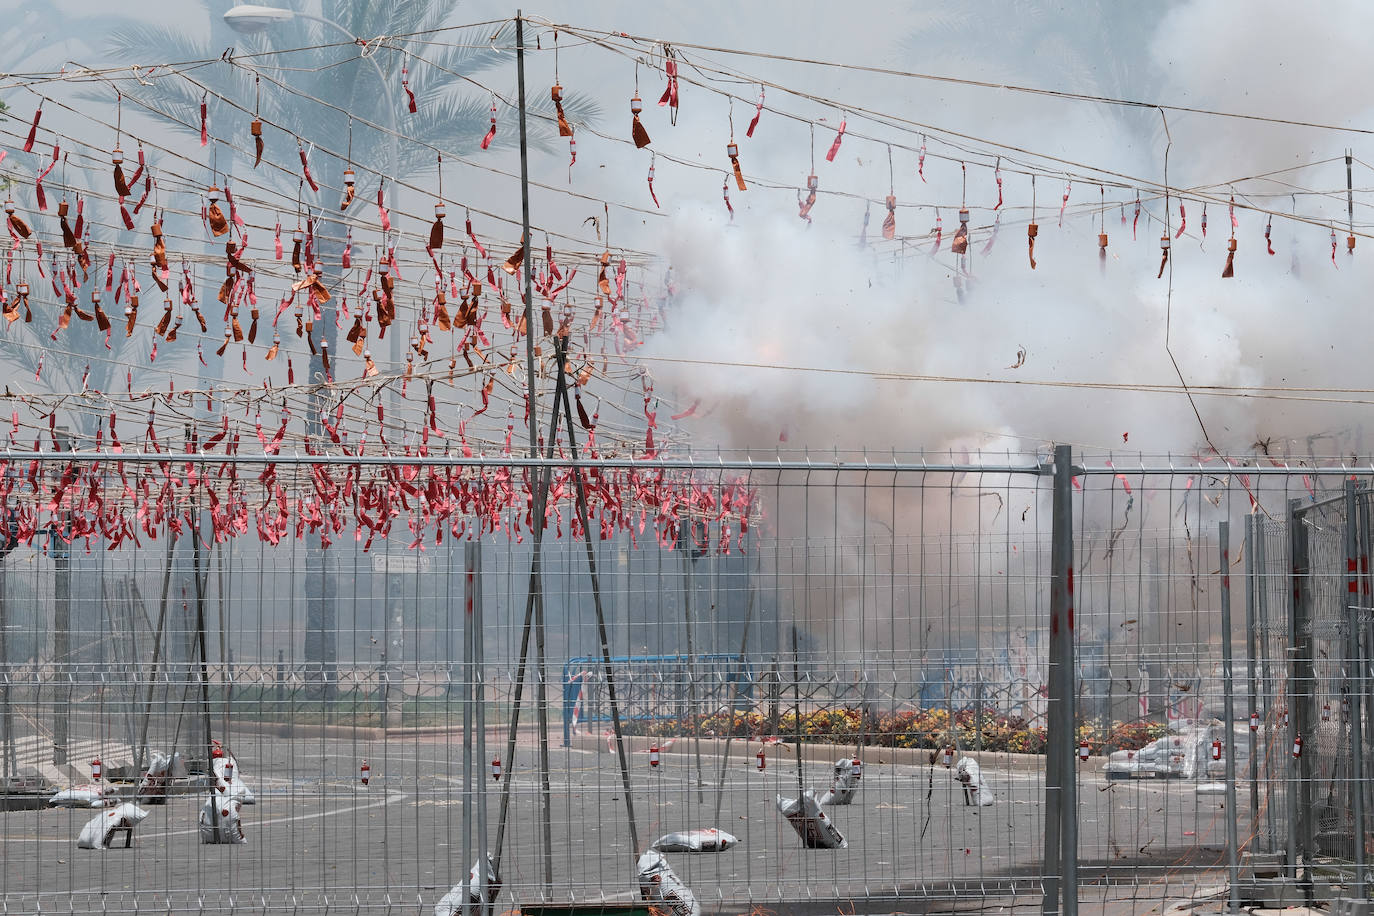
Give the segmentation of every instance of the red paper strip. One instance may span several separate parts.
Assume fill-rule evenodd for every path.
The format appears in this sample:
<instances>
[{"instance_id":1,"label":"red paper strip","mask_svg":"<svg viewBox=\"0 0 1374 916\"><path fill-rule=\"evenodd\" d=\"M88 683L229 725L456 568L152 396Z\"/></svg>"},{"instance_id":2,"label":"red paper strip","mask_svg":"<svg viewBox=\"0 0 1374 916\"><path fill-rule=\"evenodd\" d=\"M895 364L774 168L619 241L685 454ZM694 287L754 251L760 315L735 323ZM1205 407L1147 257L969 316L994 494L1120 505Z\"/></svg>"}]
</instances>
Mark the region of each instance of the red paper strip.
<instances>
[{"instance_id":1,"label":"red paper strip","mask_svg":"<svg viewBox=\"0 0 1374 916\"><path fill-rule=\"evenodd\" d=\"M755 113L746 131L746 137L751 139L759 122L764 105L764 88L761 87Z\"/></svg>"},{"instance_id":2,"label":"red paper strip","mask_svg":"<svg viewBox=\"0 0 1374 916\"><path fill-rule=\"evenodd\" d=\"M842 139L846 129L847 123L843 117L835 137L825 157L827 162L833 162L840 148Z\"/></svg>"}]
</instances>

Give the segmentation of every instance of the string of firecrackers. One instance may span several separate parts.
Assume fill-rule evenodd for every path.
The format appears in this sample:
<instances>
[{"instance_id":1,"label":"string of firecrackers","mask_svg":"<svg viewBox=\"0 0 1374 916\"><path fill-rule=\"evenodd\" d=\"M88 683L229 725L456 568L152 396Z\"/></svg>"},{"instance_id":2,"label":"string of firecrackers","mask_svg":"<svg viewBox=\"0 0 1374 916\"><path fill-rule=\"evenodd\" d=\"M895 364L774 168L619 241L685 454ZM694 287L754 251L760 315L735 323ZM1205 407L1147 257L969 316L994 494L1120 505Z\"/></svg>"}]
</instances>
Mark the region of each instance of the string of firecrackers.
<instances>
[{"instance_id":1,"label":"string of firecrackers","mask_svg":"<svg viewBox=\"0 0 1374 916\"><path fill-rule=\"evenodd\" d=\"M203 204L201 209L211 231L218 235L225 233L230 222L236 225L242 230L242 222L233 217L227 222L216 206L215 196L218 189L212 187L207 193L208 207ZM385 290L386 280L382 278L380 282L384 289L384 294L378 298L374 289L374 301L379 301L382 306L380 319L385 325L392 317L388 306L394 305L394 298ZM314 188L318 187L309 172L309 165L305 147L298 142L298 154L301 162L303 177ZM308 282L310 296L315 299L323 298L328 294L318 281L318 271L315 276L311 277ZM434 258L434 248L442 246L441 236L438 245L430 246L426 249L426 253L435 264L437 275L436 286L442 286L443 267ZM384 233L390 230L384 202L382 198L383 191L379 189L378 211ZM225 329L226 341L232 337L234 343L240 342L243 336L239 327L231 319L230 326ZM383 277L389 272L387 268L396 264L395 246L388 246L388 258L383 261L380 271ZM233 279L242 280L243 264L235 264L233 258L241 253L244 239L241 232L241 242L239 250L230 252L230 270L237 270L240 276ZM462 271L464 275L464 283L465 291L474 283L475 279L473 272L467 267L465 250L463 260ZM506 263L507 273L513 273L523 252L523 245ZM509 304L504 295L503 280L496 280L503 303L503 319L509 315ZM305 245L308 254L311 245L311 223L310 218L307 214L306 223L306 234ZM480 242L473 234L470 218L467 223L468 234L477 249L485 255ZM289 303L292 294L300 291L302 285L298 281L283 299L283 303ZM259 126L260 122L255 118L252 132L256 140L260 143L261 131ZM356 350L357 338L363 337L356 323L351 333ZM208 136L208 129L205 123L206 115L204 107L202 107L202 136ZM493 270L489 261L486 266L489 285L493 279ZM279 259L281 250L280 235L280 229L278 225L276 241ZM293 252L293 265L299 274L301 270L300 262ZM305 336L313 345L313 338L302 334L302 323L298 320L298 336ZM250 278L249 284L243 290L251 299L253 291ZM621 258L622 275L619 279L618 287L623 289L623 271L624 257ZM436 317L441 325L446 324L444 313L440 312ZM352 169L345 173L345 181L351 191L352 182L348 180ZM345 262L347 261L351 242L351 230L349 242L345 249ZM455 274L451 270L450 275L450 289L456 289L453 279ZM481 329L479 324L476 328L477 335L469 333L468 337L481 337ZM162 271L161 278L166 279L166 266L159 265ZM230 319L235 318L234 312L235 306L230 304ZM344 206L351 200L352 194L346 194ZM119 166L116 162L116 182L118 185L119 171ZM232 294L233 288L229 285L230 281L226 279L226 286ZM300 233L298 229L297 236L297 250L300 244ZM550 290L544 289L547 298L550 294ZM436 226L441 224L441 220L436 218ZM312 311L317 311L315 307L312 301ZM442 309L443 302L436 303ZM33 130L37 128L36 117ZM307 257L307 267L309 267L309 258ZM162 329L165 335L165 325ZM279 307L278 318L281 313ZM565 283L562 288L567 288ZM119 292L123 292L122 286ZM425 335L421 335L422 341ZM422 326L425 321L421 320Z\"/></svg>"},{"instance_id":2,"label":"string of firecrackers","mask_svg":"<svg viewBox=\"0 0 1374 916\"><path fill-rule=\"evenodd\" d=\"M669 88L665 89L664 98L660 100L660 104L667 104L668 99L671 97L673 103L672 107L675 114L677 102L677 93L675 89L676 81L678 78L676 74L676 64L672 62L673 55L671 46L664 45L664 52L665 60L672 64L669 66L665 66L665 74L670 70L673 72L669 75ZM752 135L753 130L763 109L762 98L762 92L761 94L759 105L753 121L750 126L749 135ZM561 135L568 135L572 128L566 125L566 118L560 118L559 129ZM416 109L413 93L408 91L407 95L409 99L409 108L413 113ZM924 163L925 153L924 137L922 141L921 153L922 167ZM557 31L556 27L554 31L555 39L555 70L557 69L556 62L556 47ZM714 87L708 87L712 92L716 92L720 94L729 95L728 93L724 93ZM463 76L463 78L482 88L480 83L475 82L469 77ZM559 95L561 88L555 84L554 91L554 95ZM420 55L410 55L420 61L426 60ZM952 159L951 161L959 161L963 166L965 157L961 157L957 160ZM549 117L540 113L536 112L535 117ZM440 70L444 72L451 72L442 67L435 66ZM509 100L504 100L508 106L511 104ZM405 81L405 74L403 69L403 84ZM493 92L493 98L497 97L497 94ZM794 115L788 115L788 117L797 117ZM636 144L640 145L637 137ZM175 70L171 73L176 76ZM459 74L453 74L456 76L462 76ZM237 63L235 60L230 63ZM560 100L555 99L556 103ZM623 35L622 33L622 37L629 37ZM944 158L952 158L950 157L941 157ZM924 179L923 173L921 178ZM761 86L765 84L760 83Z\"/></svg>"},{"instance_id":3,"label":"string of firecrackers","mask_svg":"<svg viewBox=\"0 0 1374 916\"><path fill-rule=\"evenodd\" d=\"M209 188L201 212L208 231L215 236L230 234L232 227L238 229L238 248L232 240L226 245L226 278L218 297L226 306L225 343L220 346L221 354L230 341L254 343L259 318L253 273L241 259L246 241L245 225L235 211L231 193L224 191L230 214L227 218L218 205L218 188ZM320 303L328 300L328 290L323 288L318 262L314 258L313 216L307 212L303 228L295 231L291 263L298 279L284 295L273 317L274 341L267 358L274 357L280 341L274 329L283 312L303 289L314 321L304 321L304 306L296 304L297 337L305 337L313 346L312 323L321 319ZM458 269L448 273L448 289L462 304L453 319L446 314L443 269L430 245L425 252L435 267L435 323L443 329L468 327L461 350L470 370L473 366L469 350L485 342L480 323L485 312L477 313L474 308L481 291L481 282L469 267L465 250ZM53 288L56 295L59 276L62 283L61 295L67 307L64 317L69 322L72 311L85 321L88 316L77 306L75 292L89 276L89 229L83 242L78 231L66 228L64 215L63 247L70 250L64 272L53 257ZM611 315L604 327L619 330L615 345L618 353L639 343L624 304L626 261L622 255L615 273L614 291L605 280L604 270L611 254L607 249L602 255L602 291L611 302ZM551 333L552 311L558 293L569 287L575 268L565 281L560 275L551 246L547 246L546 267L540 269L539 290L546 301L543 307L545 334ZM371 290L383 323L388 323L395 298L386 278L393 272L400 274L394 245L378 265L379 283ZM504 276L496 274L468 219L466 228L469 239L485 259L487 283L495 282L502 305L502 320L518 341L523 334L523 320L517 328L510 323L510 301L504 296ZM150 257L154 282L167 293L171 273L157 215L152 224L153 252ZM128 297L129 334L136 319L138 280L126 259L121 267L118 287L114 287L115 302ZM195 297L195 284L183 260L178 289L180 304L191 309L204 331L206 322ZM7 256L9 272L12 277L14 256L31 232L17 215L9 213L9 223L14 242ZM166 341L174 340L181 320L171 323L169 307L154 331ZM371 318L370 309L358 313L349 336L356 352L366 336L362 331L363 322ZM426 357L426 345L432 342L423 317L419 320L419 333L412 336L412 349ZM27 283L21 278L14 305L6 309L12 322L18 318L13 309L29 305ZM245 336L237 314L245 299L251 307L252 321ZM503 274L513 274L523 256L523 246L505 262ZM571 322L572 301L563 306L560 332L567 334ZM385 231L389 229L383 192L379 189L378 212ZM107 269L107 291L113 286L115 257L112 251ZM590 328L595 331L600 323L602 303L598 297ZM283 256L279 223L274 236L279 260ZM588 381L589 369L585 365L579 374L582 385ZM459 269L463 275L463 289L459 291L456 280ZM376 375L375 366L369 362L365 376ZM344 267L348 267L350 243L344 250ZM116 185L120 185L119 162L115 159ZM346 303L339 313L340 320L348 316ZM491 392L490 380L482 389L484 397ZM288 358L288 384L294 382ZM410 377L410 358L402 387ZM301 156L303 167L309 167L302 147ZM450 381L456 357L450 359ZM563 281L557 287L548 275ZM101 321L103 330L109 331L108 321ZM99 291L92 291L93 299L98 303ZM371 268L361 285L365 290ZM441 218L436 215L436 227L441 226ZM78 267L83 271L80 279L76 278ZM82 208L78 197L78 215Z\"/></svg>"},{"instance_id":4,"label":"string of firecrackers","mask_svg":"<svg viewBox=\"0 0 1374 916\"><path fill-rule=\"evenodd\" d=\"M680 90L675 89L677 81L685 81L716 95L725 97L732 107L735 101L748 101L706 81L706 71L719 74L730 83L754 83L760 86L760 96L750 128L746 135L751 137L764 109L764 92L766 88L775 87L804 99L843 110L842 104L762 80L734 69L721 69L719 65L704 65L699 60L690 66L703 74L702 79L694 80L677 74L677 61L680 57L672 45L661 41L638 38L623 32L600 32L578 29L570 26L544 23L555 31L563 29L602 49L627 56L641 54L647 46L651 58L662 55L665 78L669 78L667 62L673 61L670 83L675 100ZM1151 187L1157 196L1178 196L1175 189L1168 189L1150 182L1132 179L1128 176L1099 170L1095 173L1088 172L1075 174L1058 170L1033 170L1028 167L1016 170L1027 176L1041 176L1060 175L1070 182L1076 180L1127 189L1139 186ZM959 163L965 170L970 158L985 157L989 162L980 164L997 173L999 203L991 209L998 210L1001 204L1001 182L1000 175L1001 161L1005 154L995 152L1001 147L993 142L955 133L951 135L967 141L992 147L994 151L983 153L972 150L958 150L958 155L942 155L937 158ZM940 133L938 129L908 122L893 124L879 114L860 107L860 111L888 127L894 127L908 134L924 131ZM631 104L635 115L632 129L635 145L641 148L648 145L647 134L639 125L638 110ZM1326 228L1331 221L1324 218L1279 213L1280 218L1287 218ZM813 131L824 119L817 121L805 116L767 108L787 119L809 124ZM926 155L925 136L922 132L918 169L919 177L924 181L924 167ZM709 167L685 158L665 157L676 163L691 167L704 168ZM861 139L891 148L895 144L869 136L859 135ZM727 189L723 196L728 213L733 218L733 208ZM633 50L606 39L622 39L635 45ZM835 147L844 134L845 119L841 118L841 127L835 138ZM809 222L808 206L802 205L800 217ZM1089 166L1056 159L1054 161L1091 170ZM1272 212L1262 208L1250 207L1261 213L1273 216ZM636 67L646 62L644 57L635 56ZM1355 237L1354 229L1351 225L1347 243ZM1205 194L1204 189L1190 189L1197 195ZM1030 151L1017 149L1017 152L1038 155ZM1199 196L1205 208L1207 197ZM770 187L792 186L773 183ZM731 156L731 166L739 159ZM869 198L860 198L872 203L877 202ZM666 155L660 148L656 155ZM633 101L638 103L638 90ZM863 226L867 228L867 212ZM728 184L729 170L725 170ZM730 147L735 147L732 136ZM994 223L994 234L998 223Z\"/></svg>"},{"instance_id":5,"label":"string of firecrackers","mask_svg":"<svg viewBox=\"0 0 1374 916\"><path fill-rule=\"evenodd\" d=\"M385 335L386 328L394 319L394 296L388 287L387 276L389 272L389 266L396 264L396 254L394 254L394 245L388 248L390 265L384 259L379 267L379 287L381 287L381 296L376 289L372 290L372 296L378 307L378 318L379 336ZM221 301L223 301L226 287L229 292L229 297L234 297L235 291L246 272L250 273L241 262L236 260L246 248L246 233L242 233L242 220L235 216L231 216L232 220L240 229L240 242L238 250L230 250L227 245L228 271L231 275L225 282L225 286L221 288ZM319 320L319 300L327 301L328 293L319 279L319 272L316 272L303 283L299 280L291 285L290 291L283 299L283 307L290 304L291 299L304 286L308 286L309 304L315 317ZM207 190L207 198L210 202L207 214L210 229L218 236L228 231L228 222L224 220L223 214L219 213L216 204L217 188L212 187ZM229 323L224 332L225 342L220 348L221 354L230 341L237 343L242 341L244 335L237 319L239 306L238 302L231 302L228 309L229 315ZM129 193L128 183L122 179L119 160L115 158L115 186L120 193L121 211L124 216L126 226L133 224L124 208L124 196ZM304 146L298 141L298 156L301 162L302 175L315 191L319 190L319 186L315 182L309 171L309 165ZM364 354L366 349L359 350L360 340L363 336L363 323L357 320L349 334L350 340L354 346L354 352ZM745 190L745 182L738 164L738 152L732 139L731 141L731 151L735 153L730 156L736 175L736 182L741 190ZM76 240L76 244L71 244L71 234L66 228L62 230L66 248L76 250L77 262L83 266L80 238ZM835 133L834 142L827 154L827 161L833 161L845 131L845 122L841 121L840 129ZM676 108L677 100L677 94L673 89L673 81L676 77L671 75L669 79L669 88L665 90L664 96L661 100L661 104L671 104L671 107ZM386 216L385 203L382 198L384 188L379 188L378 195L378 211L383 227L383 235L390 229ZM889 220L885 222L883 234L887 238L892 238L893 234L891 226L894 196L888 194ZM315 344L312 337L309 333L309 327L304 327L305 331L302 335L302 327L301 314L297 313L297 336L305 336L306 341L311 345L312 352L315 352ZM206 139L207 135L206 114L206 105L202 98L201 115L201 126L202 144ZM71 284L66 284L65 296L67 303L67 311L64 316L66 320L70 320L70 314L73 304L70 289ZM38 125L38 121L41 117L41 102L30 130L30 139L25 148L32 148L32 136ZM253 283L249 275L249 280L243 290L253 305L256 306L256 297L254 297ZM447 320L447 313L441 312L442 302L438 302L436 312L437 323L441 325L449 324ZM507 261L507 268L518 265L519 258L523 256L523 246ZM753 120L750 124L750 136L757 125L758 117L763 109L763 99L760 98L760 102ZM306 219L306 252L311 246L311 219L308 215ZM938 224L940 220L937 209L935 239L932 253L936 253L940 244L940 232L938 232ZM365 374L370 374L375 371L375 365L371 363L370 353L364 356ZM102 324L103 330L110 331L106 326L108 322L98 308L92 316ZM261 138L260 122L254 118L253 127L253 136L260 144ZM474 279L466 265L466 253L464 253L464 287ZM161 279L165 281L159 284L166 292L166 286L165 282L168 271L164 262L158 265L161 270ZM555 102L561 107L561 87L554 87ZM442 286L442 267L436 260L436 270L438 274L438 281L437 286ZM495 106L493 106L492 128L484 139L488 141L495 129ZM419 333L419 343L431 342L431 337L423 332ZM297 257L293 257L293 265L299 276L301 272L301 263ZM440 234L440 244L427 247L426 252L433 259L434 250L442 244ZM476 324L475 329L477 342L482 340L481 324ZM253 342L254 330L256 330L256 322L250 326L249 343ZM11 233L21 225L12 216L11 221ZM43 205L41 198L41 177L37 181L37 190L40 197L40 210ZM809 219L808 212L811 207L807 206L802 207L802 217ZM183 303L194 307L194 301L187 302L188 297L183 289ZM269 350L269 361L275 354L276 338L273 338L273 349ZM558 123L562 133L565 128L566 118L561 118ZM142 148L140 148L140 165L139 174L143 173L143 161ZM78 227L80 227L80 216L81 202L79 197L77 202L78 216ZM548 310L545 308L545 335L548 331ZM117 297L125 291L126 282L121 282L121 288L117 292ZM159 324L162 335L166 339L166 324ZM352 181L348 181L348 173L345 173L345 183L348 184L349 191L352 191ZM1353 241L1356 237L1352 234L1347 249L1353 251ZM503 306L503 317L508 317L508 301ZM470 331L469 334L464 335L464 345L474 336ZM1000 185L1000 176L998 176L999 205L1002 192L1002 185ZM352 194L347 194L345 198L344 207L352 200ZM18 300L27 305L27 295L21 295ZM488 278L491 283L492 271L492 266L488 264ZM345 261L348 261L350 243L345 249ZM326 365L326 372L328 372L328 356L327 352L323 354ZM363 309L365 316L371 317L371 309ZM436 217L436 226L441 228L441 217ZM968 212L965 205L960 210L960 216ZM635 126L639 125L638 110L635 114ZM637 147L640 143L640 138L637 131L635 138ZM1228 258L1228 269L1224 276L1230 275L1230 258ZM58 148L54 143L54 164L56 161L56 154ZM815 196L815 187L812 187L811 204ZM135 206L135 211L142 209L142 198L140 204ZM154 221L154 235L157 235L157 221ZM1068 201L1068 189L1065 193L1065 206ZM74 278L74 269L69 269L69 275ZM452 271L451 273L451 286L456 292L456 284L452 284ZM77 309L78 318L86 316ZM155 244L154 258L157 258L157 244ZM967 221L962 219L962 228L966 227ZM1234 238L1232 238L1232 254L1234 254ZM407 362L411 361L411 354L407 353ZM412 348L419 352L419 348L412 343ZM415 105L413 99L410 106L414 111ZM408 98L414 99L413 93L408 93ZM309 262L309 258L306 258L306 266L312 266ZM238 276L231 276L233 271L238 271ZM650 189L653 193L653 185L650 178ZM1063 209L1061 205L1061 224L1062 226ZM113 254L111 254L111 268L113 268ZM145 184L150 184L152 179L147 179ZM282 308L278 308L278 317L282 311ZM146 199L147 189L142 196ZM653 166L650 166L650 173L653 173ZM300 246L300 239L297 239L297 246ZM194 289L189 282L186 286ZM53 165L49 165L47 170L51 170ZM811 185L815 184L815 180L811 179ZM1234 203L1232 203L1232 213L1234 213ZM1031 230L1033 240L1033 220ZM518 333L523 332L523 328L519 328ZM464 346L464 357L466 355L466 346ZM419 324L425 324L422 318ZM154 279L159 279L156 272ZM205 324L201 319L202 329ZM412 342L417 339L412 335ZM668 69L676 69L674 65ZM655 195L655 203L657 203L657 195ZM991 247L991 239L989 239L989 247ZM313 324L306 321L305 325ZM230 201L231 209L232 215L232 201ZM245 369L246 367L246 352L245 354ZM437 207L443 206L439 202ZM570 133L570 128L565 129ZM207 210L202 206L202 211ZM124 272L129 272L127 267ZM300 236L299 230L296 236ZM1166 252L1168 246L1164 246ZM668 63L672 63L671 58ZM254 313L258 309L254 308Z\"/></svg>"},{"instance_id":6,"label":"string of firecrackers","mask_svg":"<svg viewBox=\"0 0 1374 916\"><path fill-rule=\"evenodd\" d=\"M224 430L202 444L191 441L191 451L221 449L223 456L151 463L121 461L124 446L112 432L111 448L100 456L83 455L66 462L21 461L0 457L0 503L7 506L9 532L25 546L49 532L69 543L99 539L110 549L168 535L179 536L196 527L196 516L204 514L211 530L200 533L208 544L254 535L269 544L316 534L326 547L350 537L368 551L376 538L388 539L403 521L412 551L440 545L446 533L455 539L474 539L502 534L519 544L534 529L532 476L503 468L426 465L426 447L401 452L415 463L371 467L331 464L326 457L283 480L284 470L269 462L260 472L234 460L243 443L239 434ZM750 525L757 522L761 509L757 490L742 478L709 480L661 468L589 469L583 473L593 535L603 540L625 533L635 545L642 536L670 549L677 546L686 519L715 524L710 546L724 553L743 549ZM574 468L553 472L542 526L558 538L587 538L575 511ZM279 454L286 427L285 420L275 432L258 427L256 436L266 458ZM139 445L157 454L170 449L148 433Z\"/></svg>"}]
</instances>

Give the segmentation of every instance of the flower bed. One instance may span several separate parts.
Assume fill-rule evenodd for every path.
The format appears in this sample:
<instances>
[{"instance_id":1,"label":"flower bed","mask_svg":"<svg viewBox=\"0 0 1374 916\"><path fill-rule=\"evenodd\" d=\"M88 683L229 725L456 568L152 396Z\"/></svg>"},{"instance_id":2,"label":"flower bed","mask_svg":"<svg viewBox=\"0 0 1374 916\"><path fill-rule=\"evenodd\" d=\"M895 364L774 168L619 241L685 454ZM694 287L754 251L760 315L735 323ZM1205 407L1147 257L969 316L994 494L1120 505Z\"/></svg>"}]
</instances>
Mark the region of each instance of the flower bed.
<instances>
[{"instance_id":1,"label":"flower bed","mask_svg":"<svg viewBox=\"0 0 1374 916\"><path fill-rule=\"evenodd\" d=\"M981 725L981 746L985 751L1042 754L1045 748L1045 728L1028 724L1023 718L985 711L979 723L976 711L968 709L956 711L952 730L948 711L938 708L903 710L882 714L866 723L862 711L850 706L802 712L799 730L794 712L782 712L775 726L760 712L717 713L684 719L633 720L625 723L626 734L664 738L694 734L697 728L702 737L736 737L757 740L767 737L790 739L799 731L802 741L843 744L863 743L876 746L903 748L938 748L951 744L956 732L960 747L977 747ZM1137 721L1117 724L1105 737L1096 725L1084 724L1078 728L1077 741L1087 741L1091 754L1101 754L1105 748L1136 750L1168 732L1163 723Z\"/></svg>"}]
</instances>

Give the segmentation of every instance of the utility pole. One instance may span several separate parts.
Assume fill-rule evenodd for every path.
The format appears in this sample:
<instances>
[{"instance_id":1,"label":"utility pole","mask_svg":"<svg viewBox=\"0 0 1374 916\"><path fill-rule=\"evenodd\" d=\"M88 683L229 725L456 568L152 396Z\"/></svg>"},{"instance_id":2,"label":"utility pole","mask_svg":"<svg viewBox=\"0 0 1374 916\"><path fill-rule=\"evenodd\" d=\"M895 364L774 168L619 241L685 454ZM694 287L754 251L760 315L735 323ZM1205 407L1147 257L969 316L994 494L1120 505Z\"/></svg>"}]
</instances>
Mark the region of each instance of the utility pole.
<instances>
[{"instance_id":1,"label":"utility pole","mask_svg":"<svg viewBox=\"0 0 1374 916\"><path fill-rule=\"evenodd\" d=\"M1070 447L1061 445L1054 450L1050 595L1050 636L1048 678L1046 805L1044 845L1044 894L1041 913L1077 916L1077 829L1076 776L1073 768L1075 736L1075 685L1073 592L1072 469Z\"/></svg>"},{"instance_id":2,"label":"utility pole","mask_svg":"<svg viewBox=\"0 0 1374 916\"><path fill-rule=\"evenodd\" d=\"M534 499L533 512L531 587L533 591L536 656L535 686L539 752L540 818L543 841L543 874L546 891L552 890L552 849L545 652L545 626L542 575L542 544L546 494L543 486L534 482L548 479L537 471L529 477ZM532 260L529 256L530 238L530 209L527 129L527 103L524 58L524 28L522 11L517 10L516 33L519 114L519 151L521 167L523 299L527 370L527 412L529 419L529 457L536 458L539 452L537 410L533 304L532 299Z\"/></svg>"}]
</instances>

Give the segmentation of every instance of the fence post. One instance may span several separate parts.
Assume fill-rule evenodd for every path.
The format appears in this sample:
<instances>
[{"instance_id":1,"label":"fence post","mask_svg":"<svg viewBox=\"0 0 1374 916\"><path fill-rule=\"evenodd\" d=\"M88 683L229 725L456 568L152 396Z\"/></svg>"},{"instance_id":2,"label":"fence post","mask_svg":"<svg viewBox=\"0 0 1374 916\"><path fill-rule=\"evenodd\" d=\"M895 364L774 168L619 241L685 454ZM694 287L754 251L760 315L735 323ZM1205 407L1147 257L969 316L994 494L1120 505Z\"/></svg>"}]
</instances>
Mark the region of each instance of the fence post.
<instances>
[{"instance_id":1,"label":"fence post","mask_svg":"<svg viewBox=\"0 0 1374 916\"><path fill-rule=\"evenodd\" d=\"M1255 598L1257 587L1256 579L1255 534L1258 518L1253 514L1245 516L1244 540L1243 549L1246 559L1245 619L1246 625L1247 697L1247 721L1253 721L1257 711L1257 662L1255 622ZM1251 828L1254 833L1259 833L1258 732L1251 728L1248 732Z\"/></svg>"},{"instance_id":2,"label":"fence post","mask_svg":"<svg viewBox=\"0 0 1374 916\"><path fill-rule=\"evenodd\" d=\"M1348 627L1345 666L1345 695L1348 700L1351 756L1349 775L1349 797L1354 819L1354 844L1353 854L1356 870L1355 897L1363 899L1365 891L1365 829L1364 788L1361 781L1363 770L1363 732L1361 720L1361 698L1363 671L1360 647L1360 619L1361 615L1358 573L1358 550L1357 517L1359 512L1355 480L1347 478L1345 482L1345 542L1347 581L1347 617Z\"/></svg>"},{"instance_id":3,"label":"fence post","mask_svg":"<svg viewBox=\"0 0 1374 916\"><path fill-rule=\"evenodd\" d=\"M1218 525L1221 583L1221 626L1224 703L1225 790L1228 881L1229 888L1227 913L1239 913L1238 883L1239 873L1237 857L1238 837L1236 804L1235 767L1233 661L1229 542L1229 521L1221 520Z\"/></svg>"},{"instance_id":4,"label":"fence post","mask_svg":"<svg viewBox=\"0 0 1374 916\"><path fill-rule=\"evenodd\" d=\"M1307 704L1311 691L1311 660L1310 585L1307 578L1311 575L1308 539L1301 499L1291 499L1288 508L1291 577L1289 631L1289 682L1287 703L1290 716L1289 741L1295 744L1299 735L1307 742L1313 741ZM1289 754L1289 876L1296 879L1298 855L1309 863L1311 852L1310 786L1310 752L1296 758ZM1304 867L1304 883L1310 887L1311 870L1309 864Z\"/></svg>"},{"instance_id":5,"label":"fence post","mask_svg":"<svg viewBox=\"0 0 1374 916\"><path fill-rule=\"evenodd\" d=\"M1046 761L1043 914L1077 915L1077 832L1076 777L1074 771L1075 721L1072 504L1072 469L1070 446L1055 446L1053 471L1050 597L1050 622Z\"/></svg>"},{"instance_id":6,"label":"fence post","mask_svg":"<svg viewBox=\"0 0 1374 916\"><path fill-rule=\"evenodd\" d=\"M466 874L462 885L461 906L462 916L472 916L472 886L468 871L473 845L473 746L474 612L476 601L479 543L472 541L464 543L464 575L462 655L462 683L461 687L463 742L461 763L463 784L461 826L461 866ZM486 880L485 862L478 862L477 879L479 886L485 886Z\"/></svg>"}]
</instances>

